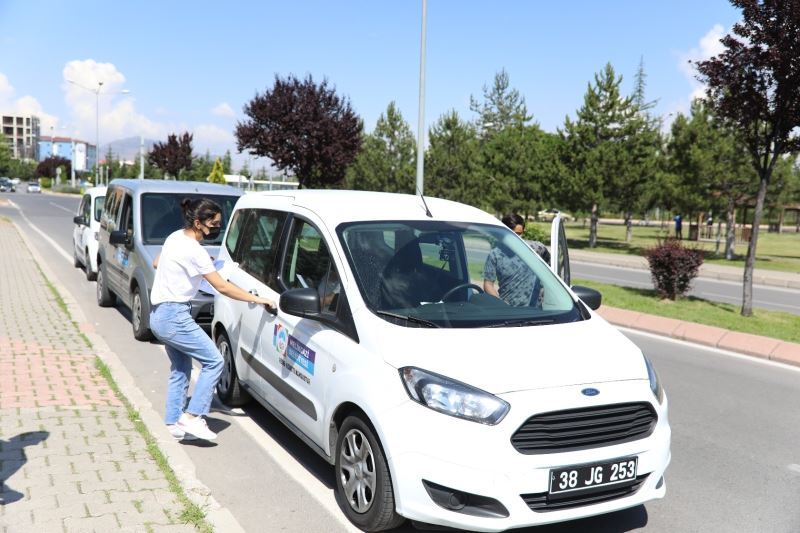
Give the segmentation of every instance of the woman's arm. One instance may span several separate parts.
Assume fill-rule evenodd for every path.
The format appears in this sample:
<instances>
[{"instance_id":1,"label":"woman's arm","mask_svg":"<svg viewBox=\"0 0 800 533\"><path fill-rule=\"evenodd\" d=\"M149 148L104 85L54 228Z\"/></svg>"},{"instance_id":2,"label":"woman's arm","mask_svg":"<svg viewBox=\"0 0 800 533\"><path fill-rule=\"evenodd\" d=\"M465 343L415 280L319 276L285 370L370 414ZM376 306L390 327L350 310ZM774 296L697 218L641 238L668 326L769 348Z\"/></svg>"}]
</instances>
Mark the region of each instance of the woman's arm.
<instances>
[{"instance_id":1,"label":"woman's arm","mask_svg":"<svg viewBox=\"0 0 800 533\"><path fill-rule=\"evenodd\" d=\"M216 270L203 276L211 286L221 294L236 300L263 305L273 310L277 308L276 304L273 300L254 295L223 279Z\"/></svg>"}]
</instances>

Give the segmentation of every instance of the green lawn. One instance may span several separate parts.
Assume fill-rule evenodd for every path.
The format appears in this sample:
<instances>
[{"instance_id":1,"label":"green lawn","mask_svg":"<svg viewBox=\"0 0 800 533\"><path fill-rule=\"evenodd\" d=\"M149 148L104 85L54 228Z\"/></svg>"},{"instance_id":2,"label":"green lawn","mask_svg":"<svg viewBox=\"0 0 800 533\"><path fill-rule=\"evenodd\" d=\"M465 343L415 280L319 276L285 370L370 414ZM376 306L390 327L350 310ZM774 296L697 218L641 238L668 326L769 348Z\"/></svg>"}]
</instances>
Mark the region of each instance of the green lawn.
<instances>
[{"instance_id":1,"label":"green lawn","mask_svg":"<svg viewBox=\"0 0 800 533\"><path fill-rule=\"evenodd\" d=\"M673 301L659 299L655 291L621 287L584 280L573 279L572 284L592 287L601 292L603 305L718 327L730 330L776 338L786 341L800 343L800 316L787 313L755 309L753 317L747 318L740 315L740 306L718 303L698 298L690 297Z\"/></svg>"},{"instance_id":2,"label":"green lawn","mask_svg":"<svg viewBox=\"0 0 800 533\"><path fill-rule=\"evenodd\" d=\"M788 226L783 234L769 233L764 230L760 232L757 253L756 268L794 272L800 272L800 233L794 233L794 226ZM598 245L593 251L608 253L615 253L635 255L643 255L646 249L656 244L658 238L673 234L673 224L667 224L664 231L660 229L660 224L656 223L647 226L634 226L631 244L625 242L625 227L621 225L598 225ZM744 257L747 251L747 243L737 243L734 248L735 260L729 261L714 255L716 243L710 240L692 241L685 240L686 245L695 246L704 251L705 262L744 268ZM566 225L569 248L589 250L588 246L589 226L584 227L582 221ZM540 228L549 230L549 224L538 223ZM688 224L684 224L684 235L688 235ZM724 240L720 246L720 254L724 253Z\"/></svg>"}]
</instances>

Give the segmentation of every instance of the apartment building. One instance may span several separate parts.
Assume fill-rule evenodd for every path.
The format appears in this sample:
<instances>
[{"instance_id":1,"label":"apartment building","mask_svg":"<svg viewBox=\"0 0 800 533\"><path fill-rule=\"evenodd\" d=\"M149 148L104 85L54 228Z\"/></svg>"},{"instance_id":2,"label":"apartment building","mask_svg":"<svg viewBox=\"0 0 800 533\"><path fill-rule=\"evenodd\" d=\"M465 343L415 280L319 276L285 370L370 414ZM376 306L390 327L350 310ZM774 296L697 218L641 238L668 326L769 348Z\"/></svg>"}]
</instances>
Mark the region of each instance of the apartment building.
<instances>
[{"instance_id":1,"label":"apartment building","mask_svg":"<svg viewBox=\"0 0 800 533\"><path fill-rule=\"evenodd\" d=\"M38 117L33 115L21 115L9 113L2 113L0 120L1 131L5 138L11 151L12 157L16 159L35 161L39 159L39 151L40 121Z\"/></svg>"}]
</instances>

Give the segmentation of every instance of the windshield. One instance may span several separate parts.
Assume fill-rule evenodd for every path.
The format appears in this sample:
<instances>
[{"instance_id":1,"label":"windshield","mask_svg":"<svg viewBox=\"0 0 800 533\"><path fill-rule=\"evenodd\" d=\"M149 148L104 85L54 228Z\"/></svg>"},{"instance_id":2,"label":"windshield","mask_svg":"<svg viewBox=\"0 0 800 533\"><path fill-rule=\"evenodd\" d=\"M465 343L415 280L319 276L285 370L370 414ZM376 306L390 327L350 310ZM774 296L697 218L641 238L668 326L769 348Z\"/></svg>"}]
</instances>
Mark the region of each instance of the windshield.
<instances>
[{"instance_id":1,"label":"windshield","mask_svg":"<svg viewBox=\"0 0 800 533\"><path fill-rule=\"evenodd\" d=\"M220 234L215 240L203 240L202 245L220 246L229 219L238 196L190 194L180 193L150 193L142 195L141 201L141 216L142 238L143 243L147 245L162 245L168 236L175 231L184 227L184 222L180 203L185 198L208 198L218 203L223 209Z\"/></svg>"},{"instance_id":2,"label":"windshield","mask_svg":"<svg viewBox=\"0 0 800 533\"><path fill-rule=\"evenodd\" d=\"M490 225L431 221L383 221L342 224L337 230L360 291L369 308L384 319L407 327L442 327L453 328L523 326L569 322L581 319L580 311L559 280L529 247L511 231L503 227Z\"/></svg>"}]
</instances>

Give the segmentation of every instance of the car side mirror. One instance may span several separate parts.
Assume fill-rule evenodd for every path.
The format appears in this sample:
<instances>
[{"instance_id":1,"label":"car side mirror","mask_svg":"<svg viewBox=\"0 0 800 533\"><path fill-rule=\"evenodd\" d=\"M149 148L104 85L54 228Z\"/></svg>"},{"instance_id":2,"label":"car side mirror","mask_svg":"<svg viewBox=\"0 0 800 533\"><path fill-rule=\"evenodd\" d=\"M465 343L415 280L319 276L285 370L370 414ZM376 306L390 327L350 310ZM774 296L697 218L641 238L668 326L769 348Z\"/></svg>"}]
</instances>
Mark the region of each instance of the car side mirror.
<instances>
[{"instance_id":1,"label":"car side mirror","mask_svg":"<svg viewBox=\"0 0 800 533\"><path fill-rule=\"evenodd\" d=\"M279 308L284 312L290 315L307 318L316 318L320 312L320 306L319 295L316 289L310 288L298 288L289 290L281 294L279 301Z\"/></svg>"},{"instance_id":2,"label":"car side mirror","mask_svg":"<svg viewBox=\"0 0 800 533\"><path fill-rule=\"evenodd\" d=\"M85 226L88 225L84 217L79 215L73 217L73 222L76 224Z\"/></svg>"},{"instance_id":3,"label":"car side mirror","mask_svg":"<svg viewBox=\"0 0 800 533\"><path fill-rule=\"evenodd\" d=\"M127 232L120 230L112 231L109 236L109 243L112 245L125 245L129 243Z\"/></svg>"},{"instance_id":4,"label":"car side mirror","mask_svg":"<svg viewBox=\"0 0 800 533\"><path fill-rule=\"evenodd\" d=\"M601 306L602 300L602 296L600 292L594 289L584 286L575 285L571 287L571 289L575 295L591 309L596 310Z\"/></svg>"}]
</instances>

